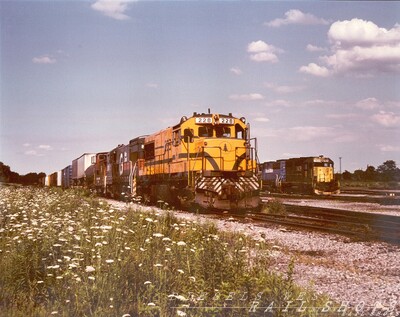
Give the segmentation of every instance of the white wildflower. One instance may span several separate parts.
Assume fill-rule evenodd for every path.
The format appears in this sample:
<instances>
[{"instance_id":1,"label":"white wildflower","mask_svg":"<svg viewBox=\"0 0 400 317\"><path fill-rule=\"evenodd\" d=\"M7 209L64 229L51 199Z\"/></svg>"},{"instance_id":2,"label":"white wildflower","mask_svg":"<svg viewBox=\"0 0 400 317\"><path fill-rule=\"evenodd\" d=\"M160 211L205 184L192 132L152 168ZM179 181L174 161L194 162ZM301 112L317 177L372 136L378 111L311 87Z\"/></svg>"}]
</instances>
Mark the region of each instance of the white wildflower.
<instances>
[{"instance_id":1,"label":"white wildflower","mask_svg":"<svg viewBox=\"0 0 400 317\"><path fill-rule=\"evenodd\" d=\"M177 270L179 273L184 274L184 271L181 269L177 269Z\"/></svg>"},{"instance_id":2,"label":"white wildflower","mask_svg":"<svg viewBox=\"0 0 400 317\"><path fill-rule=\"evenodd\" d=\"M182 295L178 295L176 296L175 297L175 298L181 301L185 301L189 300Z\"/></svg>"},{"instance_id":3,"label":"white wildflower","mask_svg":"<svg viewBox=\"0 0 400 317\"><path fill-rule=\"evenodd\" d=\"M180 241L176 244L179 246L186 246L186 243L184 241Z\"/></svg>"},{"instance_id":4,"label":"white wildflower","mask_svg":"<svg viewBox=\"0 0 400 317\"><path fill-rule=\"evenodd\" d=\"M187 315L186 313L180 310L177 310L177 315L181 317L183 317Z\"/></svg>"},{"instance_id":5,"label":"white wildflower","mask_svg":"<svg viewBox=\"0 0 400 317\"><path fill-rule=\"evenodd\" d=\"M148 303L148 306L155 306L155 304L151 302L152 303Z\"/></svg>"},{"instance_id":6,"label":"white wildflower","mask_svg":"<svg viewBox=\"0 0 400 317\"><path fill-rule=\"evenodd\" d=\"M114 260L112 259L108 259L104 261L109 264L110 264L114 262Z\"/></svg>"},{"instance_id":7,"label":"white wildflower","mask_svg":"<svg viewBox=\"0 0 400 317\"><path fill-rule=\"evenodd\" d=\"M85 271L89 273L92 272L96 271L94 270L96 269L92 266L86 266Z\"/></svg>"},{"instance_id":8,"label":"white wildflower","mask_svg":"<svg viewBox=\"0 0 400 317\"><path fill-rule=\"evenodd\" d=\"M150 281L146 281L145 280L144 285L152 284L152 282Z\"/></svg>"}]
</instances>

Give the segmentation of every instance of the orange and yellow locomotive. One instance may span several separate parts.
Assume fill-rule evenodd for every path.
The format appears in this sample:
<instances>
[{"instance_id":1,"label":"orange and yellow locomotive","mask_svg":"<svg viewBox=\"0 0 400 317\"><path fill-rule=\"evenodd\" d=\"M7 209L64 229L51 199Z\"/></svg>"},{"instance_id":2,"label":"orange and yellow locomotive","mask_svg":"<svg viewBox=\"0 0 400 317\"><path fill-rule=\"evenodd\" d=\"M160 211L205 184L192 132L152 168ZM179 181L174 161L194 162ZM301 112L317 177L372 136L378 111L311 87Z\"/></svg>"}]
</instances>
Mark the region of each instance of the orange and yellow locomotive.
<instances>
[{"instance_id":1,"label":"orange and yellow locomotive","mask_svg":"<svg viewBox=\"0 0 400 317\"><path fill-rule=\"evenodd\" d=\"M260 203L259 197L260 183L257 173L256 150L256 140L250 138L250 129L244 118L238 119L230 115L214 114L199 114L195 113L189 118L183 116L178 124L148 136L136 139L141 145L132 166L132 178L131 194L141 196L151 200L161 200L185 205L194 202L205 208L233 209L242 208L257 208Z\"/></svg>"}]
</instances>

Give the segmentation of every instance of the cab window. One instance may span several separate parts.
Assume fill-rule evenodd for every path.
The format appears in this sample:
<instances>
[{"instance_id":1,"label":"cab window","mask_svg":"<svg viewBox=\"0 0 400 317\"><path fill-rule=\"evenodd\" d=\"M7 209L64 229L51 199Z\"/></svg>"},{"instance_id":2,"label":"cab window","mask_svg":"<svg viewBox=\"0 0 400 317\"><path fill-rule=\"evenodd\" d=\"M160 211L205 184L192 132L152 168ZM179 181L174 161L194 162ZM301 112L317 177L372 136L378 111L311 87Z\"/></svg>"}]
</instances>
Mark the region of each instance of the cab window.
<instances>
[{"instance_id":1,"label":"cab window","mask_svg":"<svg viewBox=\"0 0 400 317\"><path fill-rule=\"evenodd\" d=\"M221 126L220 127L216 127L216 137L220 138L223 137L227 137L227 138L231 137L231 131L229 127L225 127Z\"/></svg>"},{"instance_id":2,"label":"cab window","mask_svg":"<svg viewBox=\"0 0 400 317\"><path fill-rule=\"evenodd\" d=\"M149 143L144 145L145 159L147 160L154 159L155 155L155 143L153 142Z\"/></svg>"},{"instance_id":3,"label":"cab window","mask_svg":"<svg viewBox=\"0 0 400 317\"><path fill-rule=\"evenodd\" d=\"M199 126L198 133L199 137L212 137L213 135L213 129L211 127L205 126L201 126L200 128Z\"/></svg>"},{"instance_id":4,"label":"cab window","mask_svg":"<svg viewBox=\"0 0 400 317\"><path fill-rule=\"evenodd\" d=\"M188 143L188 139L192 144L194 135L194 130L192 129L186 128L184 131L184 137L183 135L184 141L184 142Z\"/></svg>"},{"instance_id":5,"label":"cab window","mask_svg":"<svg viewBox=\"0 0 400 317\"><path fill-rule=\"evenodd\" d=\"M237 124L235 126L235 135L237 139L245 139L245 132L241 125Z\"/></svg>"},{"instance_id":6,"label":"cab window","mask_svg":"<svg viewBox=\"0 0 400 317\"><path fill-rule=\"evenodd\" d=\"M180 144L181 130L179 129L174 131L173 132L173 140L172 142L174 146L178 146Z\"/></svg>"}]
</instances>

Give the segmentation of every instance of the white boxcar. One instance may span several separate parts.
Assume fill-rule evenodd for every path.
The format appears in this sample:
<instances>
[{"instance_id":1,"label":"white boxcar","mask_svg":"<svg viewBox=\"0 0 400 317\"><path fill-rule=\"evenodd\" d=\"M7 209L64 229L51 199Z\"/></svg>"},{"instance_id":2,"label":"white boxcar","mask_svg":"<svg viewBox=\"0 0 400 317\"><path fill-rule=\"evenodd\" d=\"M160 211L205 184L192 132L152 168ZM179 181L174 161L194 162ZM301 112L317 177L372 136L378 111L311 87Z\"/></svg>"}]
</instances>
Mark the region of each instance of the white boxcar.
<instances>
[{"instance_id":1,"label":"white boxcar","mask_svg":"<svg viewBox=\"0 0 400 317\"><path fill-rule=\"evenodd\" d=\"M86 175L85 176L85 172L92 164L92 160L96 155L96 153L86 153L84 154L78 158L72 161L72 180L74 185L83 185L84 179Z\"/></svg>"}]
</instances>

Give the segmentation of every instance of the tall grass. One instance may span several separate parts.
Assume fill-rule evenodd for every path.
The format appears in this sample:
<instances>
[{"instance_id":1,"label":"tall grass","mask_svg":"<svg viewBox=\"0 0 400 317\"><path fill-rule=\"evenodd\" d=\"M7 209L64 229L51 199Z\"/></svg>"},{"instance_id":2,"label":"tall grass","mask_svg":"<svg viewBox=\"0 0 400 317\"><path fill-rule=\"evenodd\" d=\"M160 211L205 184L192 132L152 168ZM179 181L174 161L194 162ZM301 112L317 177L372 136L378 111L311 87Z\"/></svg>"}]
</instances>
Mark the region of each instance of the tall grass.
<instances>
[{"instance_id":1,"label":"tall grass","mask_svg":"<svg viewBox=\"0 0 400 317\"><path fill-rule=\"evenodd\" d=\"M196 221L184 221L177 218L171 213L160 214L157 210L146 212L140 208L119 210L96 198L85 196L81 191L49 188L0 188L0 315L11 316L244 316L281 316L319 316L314 308L298 311L299 303L303 302L303 307L322 307L325 300L295 286L292 279L294 261L288 268L287 274L279 275L270 272L270 247L262 242L256 242L243 235L218 231L212 223L200 224ZM272 303L273 307L265 314L265 309Z\"/></svg>"}]
</instances>

